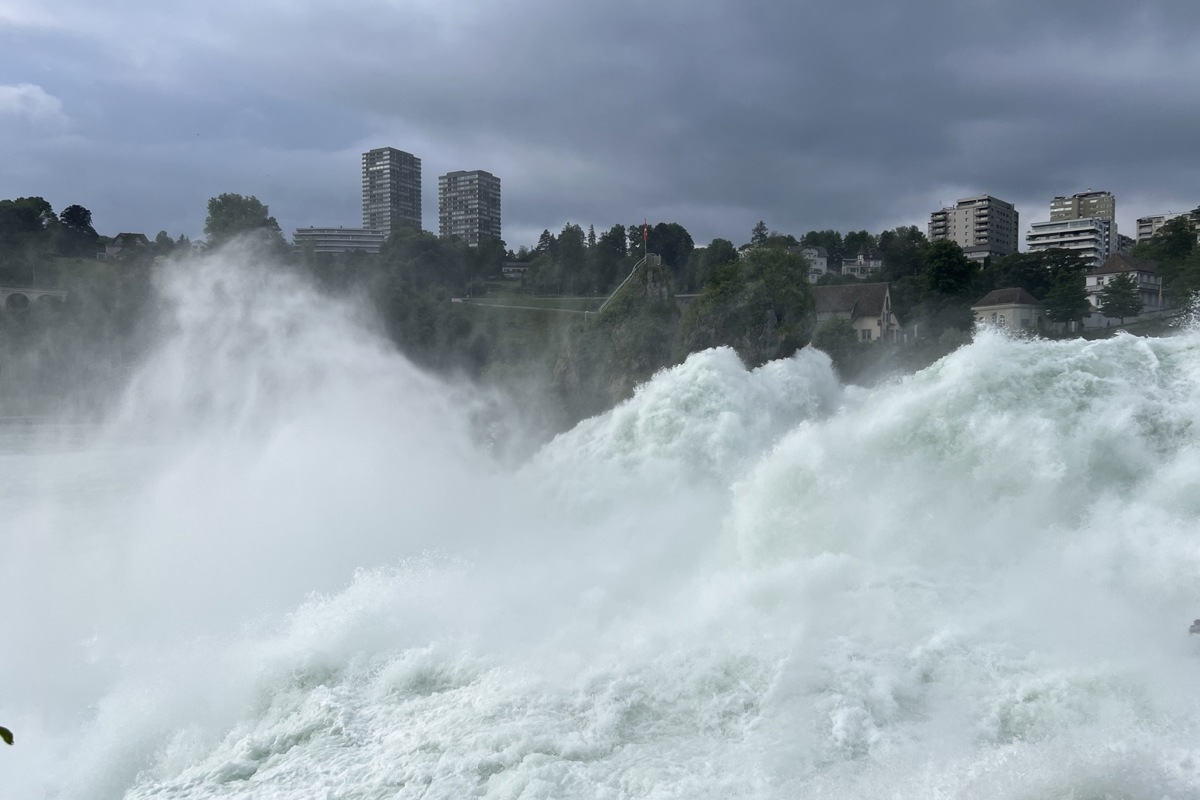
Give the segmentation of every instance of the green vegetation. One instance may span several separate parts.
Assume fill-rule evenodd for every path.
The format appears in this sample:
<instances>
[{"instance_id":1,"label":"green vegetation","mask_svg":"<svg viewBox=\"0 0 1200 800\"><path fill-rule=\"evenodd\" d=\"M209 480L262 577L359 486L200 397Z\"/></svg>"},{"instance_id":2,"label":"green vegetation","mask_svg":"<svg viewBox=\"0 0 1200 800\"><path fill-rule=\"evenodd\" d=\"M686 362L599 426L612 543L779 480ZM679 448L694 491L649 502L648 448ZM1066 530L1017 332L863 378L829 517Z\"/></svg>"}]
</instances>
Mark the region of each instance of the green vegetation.
<instances>
[{"instance_id":1,"label":"green vegetation","mask_svg":"<svg viewBox=\"0 0 1200 800\"><path fill-rule=\"evenodd\" d=\"M1190 213L1167 221L1151 239L1135 246L1132 252L1133 257L1155 262L1163 279L1165 291L1180 305L1191 305L1200 291L1200 243L1194 226L1200 222L1200 206Z\"/></svg>"},{"instance_id":2,"label":"green vegetation","mask_svg":"<svg viewBox=\"0 0 1200 800\"><path fill-rule=\"evenodd\" d=\"M1143 310L1143 302L1140 296L1137 280L1132 274L1124 273L1109 280L1099 294L1100 306L1103 314L1108 317L1117 317L1123 326L1125 317L1133 317L1141 314Z\"/></svg>"},{"instance_id":3,"label":"green vegetation","mask_svg":"<svg viewBox=\"0 0 1200 800\"><path fill-rule=\"evenodd\" d=\"M208 200L208 211L204 228L209 247L218 247L237 237L242 237L258 245L274 250L282 256L288 248L277 222L269 213L268 207L259 201L256 197L230 193L225 193Z\"/></svg>"},{"instance_id":4,"label":"green vegetation","mask_svg":"<svg viewBox=\"0 0 1200 800\"><path fill-rule=\"evenodd\" d=\"M704 348L729 345L749 367L791 354L811 341L829 353L844 379L865 382L923 366L969 340L974 323L970 306L993 288L1022 287L1045 304L1050 320L1077 323L1088 313L1083 261L1065 250L1018 254L979 265L951 241L930 242L914 225L880 232L809 231L798 239L756 223L744 245L720 238L698 248L684 227L674 222L619 224L601 232L568 222L557 235L544 229L534 247L512 250L492 239L475 246L406 227L394 230L379 253L318 254L310 247L288 247L268 207L254 197L228 193L209 199L205 227L209 248L238 239L275 265L307 276L329 293L370 298L382 327L407 357L426 368L524 387L548 385L562 408L562 425L626 398L640 381ZM159 321L152 290L153 274L164 258L191 252L187 237L123 235L116 242L95 233L88 209L72 204L57 215L42 197L0 201L0 284L66 290L68 299L59 306L15 307L0 316L0 396L8 413L43 413L59 401L68 375L94 388L113 387L149 344ZM799 253L802 246L825 248L828 270L816 284L856 283L860 278L838 274L842 263L862 256L883 259L883 268L866 280L889 282L893 309L909 335L904 342L863 344L845 319L817 325L809 262ZM1200 292L1200 254L1188 220L1176 220L1140 248L1142 257L1157 259L1176 292ZM1118 293L1127 289L1115 281L1105 300L1105 310L1121 318L1135 314ZM647 250L658 257L635 271ZM601 304L632 274L601 313Z\"/></svg>"},{"instance_id":5,"label":"green vegetation","mask_svg":"<svg viewBox=\"0 0 1200 800\"><path fill-rule=\"evenodd\" d=\"M748 366L757 366L769 360L789 356L808 342L815 320L811 292L806 278L808 263L802 256L779 249L753 246L742 258L716 267L697 298L687 309L679 333L676 355L679 359L691 352L722 345L731 346Z\"/></svg>"}]
</instances>

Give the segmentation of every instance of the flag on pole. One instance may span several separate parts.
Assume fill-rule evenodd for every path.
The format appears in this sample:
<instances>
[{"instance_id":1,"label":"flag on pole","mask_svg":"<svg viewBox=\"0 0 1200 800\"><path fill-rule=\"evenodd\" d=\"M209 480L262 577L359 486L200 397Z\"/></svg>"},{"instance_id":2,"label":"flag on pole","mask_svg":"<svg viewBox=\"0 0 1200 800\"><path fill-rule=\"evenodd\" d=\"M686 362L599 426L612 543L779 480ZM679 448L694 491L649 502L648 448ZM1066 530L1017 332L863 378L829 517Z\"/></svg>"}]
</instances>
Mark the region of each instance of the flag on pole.
<instances>
[{"instance_id":1,"label":"flag on pole","mask_svg":"<svg viewBox=\"0 0 1200 800\"><path fill-rule=\"evenodd\" d=\"M643 239L644 243L648 241L648 220L645 220L643 227Z\"/></svg>"}]
</instances>

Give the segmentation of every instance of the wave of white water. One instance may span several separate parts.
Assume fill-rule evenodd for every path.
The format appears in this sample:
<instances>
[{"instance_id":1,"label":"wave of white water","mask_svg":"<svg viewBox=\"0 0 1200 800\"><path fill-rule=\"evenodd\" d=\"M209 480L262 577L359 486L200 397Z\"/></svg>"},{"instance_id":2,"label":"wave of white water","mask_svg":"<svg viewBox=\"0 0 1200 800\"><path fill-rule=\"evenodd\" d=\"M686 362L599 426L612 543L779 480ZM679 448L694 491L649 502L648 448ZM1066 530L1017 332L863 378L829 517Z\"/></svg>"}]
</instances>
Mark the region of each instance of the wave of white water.
<instances>
[{"instance_id":1,"label":"wave of white water","mask_svg":"<svg viewBox=\"0 0 1200 800\"><path fill-rule=\"evenodd\" d=\"M0 722L17 731L17 745L0 751L4 797L121 798L928 798L1153 800L1200 797L1200 655L1186 628L1200 612L1200 335L1065 343L1014 341L989 333L919 375L870 391L839 387L825 355L812 351L747 372L729 350L706 351L655 377L631 401L556 438L518 466L501 461L481 434L507 418L502 398L427 377L389 350L351 308L323 299L286 277L216 256L165 281L179 325L134 377L120 417L100 431L25 428L0 431L0 586Z\"/></svg>"}]
</instances>

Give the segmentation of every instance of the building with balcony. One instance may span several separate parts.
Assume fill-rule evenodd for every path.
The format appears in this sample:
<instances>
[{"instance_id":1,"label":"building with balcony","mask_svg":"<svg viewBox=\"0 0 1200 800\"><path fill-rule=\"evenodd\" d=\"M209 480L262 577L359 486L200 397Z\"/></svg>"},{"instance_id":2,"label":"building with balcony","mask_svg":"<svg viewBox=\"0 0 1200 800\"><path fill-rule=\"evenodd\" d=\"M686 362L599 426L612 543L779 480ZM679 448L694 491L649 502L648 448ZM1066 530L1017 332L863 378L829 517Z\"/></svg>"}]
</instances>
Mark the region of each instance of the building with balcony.
<instances>
[{"instance_id":1,"label":"building with balcony","mask_svg":"<svg viewBox=\"0 0 1200 800\"><path fill-rule=\"evenodd\" d=\"M861 279L866 278L881 270L884 264L882 256L877 250L862 250L853 258L843 258L841 269L841 275L853 276Z\"/></svg>"},{"instance_id":2,"label":"building with balcony","mask_svg":"<svg viewBox=\"0 0 1200 800\"><path fill-rule=\"evenodd\" d=\"M951 240L959 244L968 258L981 262L989 258L999 258L1017 252L1019 243L1019 215L1013 205L988 195L959 199L955 205L931 213L928 231L930 241Z\"/></svg>"},{"instance_id":3,"label":"building with balcony","mask_svg":"<svg viewBox=\"0 0 1200 800\"><path fill-rule=\"evenodd\" d=\"M1167 212L1167 213L1137 218L1136 242L1140 243L1153 237L1166 222L1176 218L1188 216L1190 212ZM1200 219L1193 219L1192 228L1200 232Z\"/></svg>"},{"instance_id":4,"label":"building with balcony","mask_svg":"<svg viewBox=\"0 0 1200 800\"><path fill-rule=\"evenodd\" d=\"M799 245L787 248L789 253L802 255L807 260L809 268L806 278L811 283L829 271L829 260L826 248L815 245Z\"/></svg>"},{"instance_id":5,"label":"building with balcony","mask_svg":"<svg viewBox=\"0 0 1200 800\"><path fill-rule=\"evenodd\" d=\"M475 170L450 172L439 177L439 235L444 238L458 238L472 246L478 245L482 238L501 239L501 187L499 178L486 171Z\"/></svg>"},{"instance_id":6,"label":"building with balcony","mask_svg":"<svg viewBox=\"0 0 1200 800\"><path fill-rule=\"evenodd\" d=\"M1108 191L1089 191L1075 194L1069 197L1056 196L1050 203L1050 221L1059 221L1090 218L1096 218L1116 222L1116 198Z\"/></svg>"},{"instance_id":7,"label":"building with balcony","mask_svg":"<svg viewBox=\"0 0 1200 800\"><path fill-rule=\"evenodd\" d=\"M382 231L356 228L328 227L310 227L295 229L293 236L294 245L301 248L310 248L316 253L340 254L356 251L368 253L378 253L386 238Z\"/></svg>"},{"instance_id":8,"label":"building with balcony","mask_svg":"<svg viewBox=\"0 0 1200 800\"><path fill-rule=\"evenodd\" d=\"M1116 250L1117 245L1116 224L1110 220L1099 218L1084 218L1053 221L1033 222L1026 238L1028 252L1037 252L1053 249L1064 249L1080 254L1091 267L1100 267Z\"/></svg>"},{"instance_id":9,"label":"building with balcony","mask_svg":"<svg viewBox=\"0 0 1200 800\"><path fill-rule=\"evenodd\" d=\"M422 230L421 183L421 160L409 153L388 147L372 149L362 155L362 205L363 229L382 232L385 237L396 227L405 225Z\"/></svg>"}]
</instances>

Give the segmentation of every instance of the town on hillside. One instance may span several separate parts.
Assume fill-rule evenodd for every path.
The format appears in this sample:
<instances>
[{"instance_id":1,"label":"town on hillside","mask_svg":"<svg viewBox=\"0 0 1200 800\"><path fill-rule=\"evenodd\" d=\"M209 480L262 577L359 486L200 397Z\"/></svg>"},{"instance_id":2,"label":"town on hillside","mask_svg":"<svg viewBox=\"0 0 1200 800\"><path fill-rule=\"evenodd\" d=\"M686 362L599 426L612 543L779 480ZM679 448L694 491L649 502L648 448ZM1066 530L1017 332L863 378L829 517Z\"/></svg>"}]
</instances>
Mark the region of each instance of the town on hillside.
<instances>
[{"instance_id":1,"label":"town on hillside","mask_svg":"<svg viewBox=\"0 0 1200 800\"><path fill-rule=\"evenodd\" d=\"M353 290L374 299L389 336L418 363L484 374L537 356L566 393L592 392L607 402L627 394L638 380L705 347L731 345L750 367L812 343L827 352L848 380L889 371L884 361L916 367L966 341L979 323L1047 337L1106 335L1120 329L1162 333L1200 289L1200 208L1140 218L1134 237L1118 232L1114 194L1092 190L1051 198L1045 219L1029 223L1021 250L1019 214L1012 204L984 193L931 212L925 232L912 225L879 232L811 230L798 236L770 230L760 221L741 244L720 238L698 247L680 222L635 222L601 231L568 222L557 235L545 229L536 243L510 250L501 237L501 180L483 169L454 171L438 177L438 233L424 229L420 158L385 146L361 154L362 227L316 226L296 229L289 242L259 198L229 193L208 200L203 242L169 234L121 231L104 237L93 228L90 210L73 204L57 212L41 196L0 200L0 336L21 341L23 327L53 327L56 315L89 320L72 328L118 331L103 341L125 341L152 302L151 273L237 239L272 261L306 273L329 291ZM585 352L605 363L581 368Z\"/></svg>"}]
</instances>

